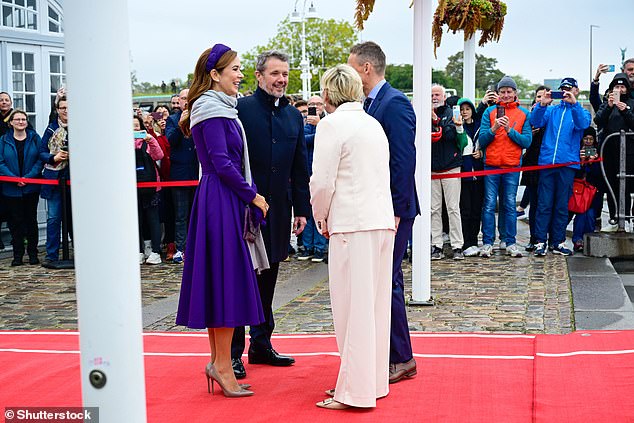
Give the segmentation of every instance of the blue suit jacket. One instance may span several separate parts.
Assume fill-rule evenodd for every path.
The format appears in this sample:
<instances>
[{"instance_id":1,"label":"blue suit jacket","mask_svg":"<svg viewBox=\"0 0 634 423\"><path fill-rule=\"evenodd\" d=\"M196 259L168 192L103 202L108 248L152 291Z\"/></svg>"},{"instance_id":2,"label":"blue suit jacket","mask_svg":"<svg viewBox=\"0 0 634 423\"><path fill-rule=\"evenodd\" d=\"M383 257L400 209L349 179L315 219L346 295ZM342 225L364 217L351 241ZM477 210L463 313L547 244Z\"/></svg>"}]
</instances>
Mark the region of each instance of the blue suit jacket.
<instances>
[{"instance_id":1,"label":"blue suit jacket","mask_svg":"<svg viewBox=\"0 0 634 423\"><path fill-rule=\"evenodd\" d=\"M367 112L379 121L385 132L388 139L390 152L390 182L394 213L402 219L413 218L420 213L420 207L418 201L415 184L416 150L415 146L416 116L409 99L400 91L391 87L390 83L385 83L376 96Z\"/></svg>"},{"instance_id":2,"label":"blue suit jacket","mask_svg":"<svg viewBox=\"0 0 634 423\"><path fill-rule=\"evenodd\" d=\"M309 198L307 157L303 119L298 110L291 106L285 98L280 99L279 107L274 106L272 97L258 87L253 95L240 98L237 105L238 115L244 127L248 144L250 165L254 183L257 187L258 193L264 196L270 207L267 216L267 223L262 230L265 245L270 263L282 262L287 256L291 230L291 208L296 216L310 217L311 213Z\"/></svg>"}]
</instances>

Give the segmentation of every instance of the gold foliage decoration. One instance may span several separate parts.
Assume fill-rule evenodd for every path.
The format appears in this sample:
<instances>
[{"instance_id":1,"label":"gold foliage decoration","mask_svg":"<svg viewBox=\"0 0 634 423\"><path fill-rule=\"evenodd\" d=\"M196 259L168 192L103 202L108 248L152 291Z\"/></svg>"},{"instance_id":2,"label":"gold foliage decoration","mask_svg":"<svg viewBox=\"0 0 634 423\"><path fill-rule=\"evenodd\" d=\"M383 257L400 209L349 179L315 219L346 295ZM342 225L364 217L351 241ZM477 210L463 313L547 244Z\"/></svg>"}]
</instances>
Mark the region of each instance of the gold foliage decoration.
<instances>
[{"instance_id":1,"label":"gold foliage decoration","mask_svg":"<svg viewBox=\"0 0 634 423\"><path fill-rule=\"evenodd\" d=\"M434 42L434 54L436 54L436 50L440 45L443 33L443 25L447 25L449 29L455 33L461 29L464 33L464 39L465 41L471 38L478 29L482 31L478 45L482 46L488 42L493 41L499 41L504 24L504 20L507 10L506 4L500 0L440 0L434 16L432 27L432 35Z\"/></svg>"},{"instance_id":2,"label":"gold foliage decoration","mask_svg":"<svg viewBox=\"0 0 634 423\"><path fill-rule=\"evenodd\" d=\"M357 0L357 5L355 11L355 26L361 31L364 27L364 23L368 18L372 11L376 0Z\"/></svg>"}]
</instances>

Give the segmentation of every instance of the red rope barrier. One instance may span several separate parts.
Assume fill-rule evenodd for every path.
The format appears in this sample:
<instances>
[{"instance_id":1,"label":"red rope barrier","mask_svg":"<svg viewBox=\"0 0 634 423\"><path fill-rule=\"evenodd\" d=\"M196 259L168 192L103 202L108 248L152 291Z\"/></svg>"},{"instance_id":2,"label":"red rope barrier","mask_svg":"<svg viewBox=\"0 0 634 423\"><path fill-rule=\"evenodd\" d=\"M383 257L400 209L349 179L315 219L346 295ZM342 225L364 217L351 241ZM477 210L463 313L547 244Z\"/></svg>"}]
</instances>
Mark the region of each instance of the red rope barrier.
<instances>
[{"instance_id":1,"label":"red rope barrier","mask_svg":"<svg viewBox=\"0 0 634 423\"><path fill-rule=\"evenodd\" d=\"M439 173L431 175L431 179L437 179L460 178L474 176L481 176L538 170L562 167L579 164L588 164L602 161L602 159L598 159L581 162L571 162L560 164L506 168L448 174ZM137 188L166 187L179 187L198 186L199 180L182 180L180 181L146 182L137 183ZM18 177L0 176L0 182L23 182L27 184L52 185L59 185L59 181L55 180L38 178L26 178ZM66 182L70 186L70 180Z\"/></svg>"},{"instance_id":2,"label":"red rope barrier","mask_svg":"<svg viewBox=\"0 0 634 423\"><path fill-rule=\"evenodd\" d=\"M522 167L504 168L487 170L477 171L446 174L440 173L432 174L431 178L432 180L437 179L460 178L474 176L482 176L498 174L514 173L518 172L539 170L552 168L565 167L578 164L588 164L602 161L602 159L598 159L594 160L590 160L581 162L570 162L561 164L541 165L530 166Z\"/></svg>"}]
</instances>

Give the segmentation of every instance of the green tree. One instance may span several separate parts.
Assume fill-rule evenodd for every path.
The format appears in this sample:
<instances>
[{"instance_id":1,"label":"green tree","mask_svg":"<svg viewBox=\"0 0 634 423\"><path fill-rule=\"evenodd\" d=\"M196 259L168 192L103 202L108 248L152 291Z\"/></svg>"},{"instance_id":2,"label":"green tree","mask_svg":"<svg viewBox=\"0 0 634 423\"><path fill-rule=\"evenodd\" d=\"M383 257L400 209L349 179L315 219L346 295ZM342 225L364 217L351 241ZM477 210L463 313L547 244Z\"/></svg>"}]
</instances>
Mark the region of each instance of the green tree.
<instances>
[{"instance_id":1,"label":"green tree","mask_svg":"<svg viewBox=\"0 0 634 423\"><path fill-rule=\"evenodd\" d=\"M511 78L516 82L517 86L517 90L518 98L523 99L533 99L535 89L542 84L536 84L525 78L520 75L512 75Z\"/></svg>"},{"instance_id":2,"label":"green tree","mask_svg":"<svg viewBox=\"0 0 634 423\"><path fill-rule=\"evenodd\" d=\"M393 87L402 91L411 92L413 89L413 65L409 64L405 64L399 65L387 64L385 72L385 78Z\"/></svg>"},{"instance_id":3,"label":"green tree","mask_svg":"<svg viewBox=\"0 0 634 423\"><path fill-rule=\"evenodd\" d=\"M306 21L306 52L312 67L311 91L319 91L319 80L324 70L337 64L346 63L350 49L357 39L357 33L351 24L347 21L330 19L312 19ZM242 84L242 90L254 90L258 87L254 74L257 55L264 51L274 49L283 51L289 55L291 70L289 80L288 93L296 93L301 91L300 66L302 52L301 45L301 24L291 23L288 16L277 26L277 35L271 39L263 46L257 46L242 55L243 73L245 77Z\"/></svg>"},{"instance_id":4,"label":"green tree","mask_svg":"<svg viewBox=\"0 0 634 423\"><path fill-rule=\"evenodd\" d=\"M489 87L493 86L506 74L497 68L497 59L493 58L489 58L482 55L476 54L476 67L475 71L476 89L476 97L483 95ZM463 72L463 52L461 51L447 58L449 62L445 68L446 76L456 83L458 92L462 92Z\"/></svg>"}]
</instances>

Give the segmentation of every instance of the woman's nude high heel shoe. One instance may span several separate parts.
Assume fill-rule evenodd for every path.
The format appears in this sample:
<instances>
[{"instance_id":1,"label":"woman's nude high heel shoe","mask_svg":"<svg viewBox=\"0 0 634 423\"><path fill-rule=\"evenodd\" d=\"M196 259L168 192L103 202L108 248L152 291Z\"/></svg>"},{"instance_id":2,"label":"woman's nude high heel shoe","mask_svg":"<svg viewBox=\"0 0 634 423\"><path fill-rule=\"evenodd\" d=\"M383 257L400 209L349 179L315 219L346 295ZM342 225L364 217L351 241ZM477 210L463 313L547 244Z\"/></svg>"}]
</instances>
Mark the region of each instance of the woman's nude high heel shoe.
<instances>
[{"instance_id":1,"label":"woman's nude high heel shoe","mask_svg":"<svg viewBox=\"0 0 634 423\"><path fill-rule=\"evenodd\" d=\"M219 377L215 368L212 363L208 363L206 367L206 372L208 387L208 393L210 390L213 395L214 393L214 381L219 384L223 392L226 397L240 397L251 396L255 393L246 389L251 386L248 384L239 384L240 390L236 391L232 391L225 388Z\"/></svg>"}]
</instances>

